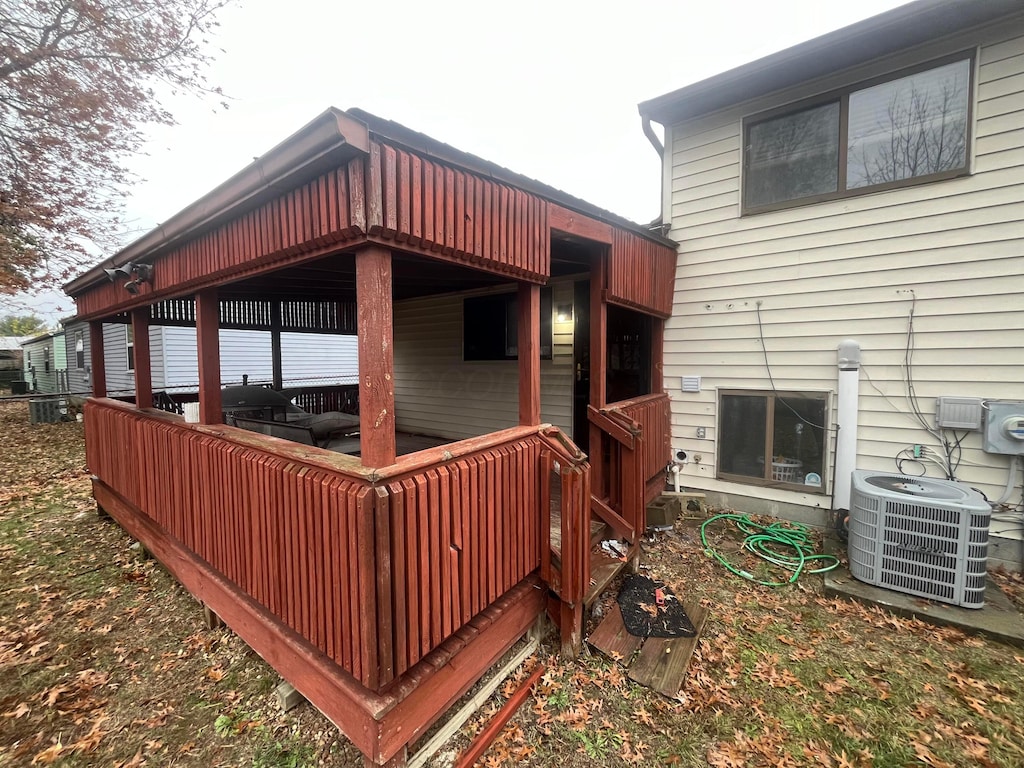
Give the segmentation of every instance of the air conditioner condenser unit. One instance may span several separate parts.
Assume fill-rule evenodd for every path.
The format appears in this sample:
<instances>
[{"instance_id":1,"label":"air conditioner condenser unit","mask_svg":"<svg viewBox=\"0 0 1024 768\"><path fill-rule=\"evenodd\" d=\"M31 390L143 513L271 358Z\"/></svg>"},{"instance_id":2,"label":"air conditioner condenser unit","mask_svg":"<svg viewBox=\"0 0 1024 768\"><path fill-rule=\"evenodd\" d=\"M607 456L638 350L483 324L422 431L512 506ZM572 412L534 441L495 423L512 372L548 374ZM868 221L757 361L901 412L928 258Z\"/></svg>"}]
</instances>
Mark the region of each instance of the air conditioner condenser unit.
<instances>
[{"instance_id":1,"label":"air conditioner condenser unit","mask_svg":"<svg viewBox=\"0 0 1024 768\"><path fill-rule=\"evenodd\" d=\"M870 584L962 607L979 608L983 607L987 575L988 538L991 508L981 494L957 482L920 477L908 477L856 470L852 479L848 547L851 574L857 579Z\"/></svg>"}]
</instances>

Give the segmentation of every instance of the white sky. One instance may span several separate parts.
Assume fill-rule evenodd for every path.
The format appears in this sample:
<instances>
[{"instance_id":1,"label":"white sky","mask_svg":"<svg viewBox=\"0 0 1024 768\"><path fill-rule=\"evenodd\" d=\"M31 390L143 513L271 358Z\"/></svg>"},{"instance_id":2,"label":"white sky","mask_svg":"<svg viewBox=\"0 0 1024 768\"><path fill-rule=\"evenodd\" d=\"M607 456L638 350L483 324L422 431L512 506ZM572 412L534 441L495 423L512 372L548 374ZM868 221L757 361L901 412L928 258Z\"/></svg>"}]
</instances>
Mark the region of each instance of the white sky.
<instances>
[{"instance_id":1,"label":"white sky","mask_svg":"<svg viewBox=\"0 0 1024 768\"><path fill-rule=\"evenodd\" d=\"M179 125L153 130L144 154L131 159L130 168L143 179L133 189L126 208L134 230L125 235L125 245L214 187L328 108L358 106L640 222L657 217L660 192L658 157L641 131L637 103L903 4L902 0L777 0L770 2L723 0L635 0L615 3L604 0L522 0L506 5L488 2L383 0L367 4L322 0L245 0L222 13L220 31L211 44L220 49L208 77L230 97L230 109L214 109L214 102L184 97L167 102ZM51 294L21 298L18 313L27 305L51 322L75 312L70 298Z\"/></svg>"}]
</instances>

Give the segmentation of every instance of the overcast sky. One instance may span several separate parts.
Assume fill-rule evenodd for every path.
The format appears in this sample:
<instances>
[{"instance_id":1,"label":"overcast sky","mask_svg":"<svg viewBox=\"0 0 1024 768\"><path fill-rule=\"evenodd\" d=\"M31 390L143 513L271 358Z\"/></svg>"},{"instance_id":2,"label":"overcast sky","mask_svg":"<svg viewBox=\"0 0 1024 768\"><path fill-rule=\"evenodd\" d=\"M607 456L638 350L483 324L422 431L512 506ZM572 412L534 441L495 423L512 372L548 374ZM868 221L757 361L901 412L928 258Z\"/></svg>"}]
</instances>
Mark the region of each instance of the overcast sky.
<instances>
[{"instance_id":1,"label":"overcast sky","mask_svg":"<svg viewBox=\"0 0 1024 768\"><path fill-rule=\"evenodd\" d=\"M898 0L653 1L520 0L514 3L384 0L373 3L347 3L336 0L247 0L223 12L210 79L230 97L227 111L191 97L167 102L180 124L152 131L145 153L130 159L129 166L140 178L126 205L132 229L125 233L125 245L163 221L261 155L330 106L344 109L357 106L554 186L635 221L649 221L659 214L659 162L640 126L637 103L903 4ZM29 301L50 322L75 313L72 301L50 294Z\"/></svg>"}]
</instances>

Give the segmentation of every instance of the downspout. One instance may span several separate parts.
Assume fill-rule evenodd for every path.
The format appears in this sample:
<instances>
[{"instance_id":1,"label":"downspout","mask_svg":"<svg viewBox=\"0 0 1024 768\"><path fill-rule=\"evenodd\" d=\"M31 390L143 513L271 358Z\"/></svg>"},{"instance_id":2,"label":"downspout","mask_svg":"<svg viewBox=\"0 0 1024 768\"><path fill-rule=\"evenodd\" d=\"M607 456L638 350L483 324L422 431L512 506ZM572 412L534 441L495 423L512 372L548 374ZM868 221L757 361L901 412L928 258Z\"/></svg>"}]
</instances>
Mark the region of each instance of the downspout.
<instances>
[{"instance_id":1,"label":"downspout","mask_svg":"<svg viewBox=\"0 0 1024 768\"><path fill-rule=\"evenodd\" d=\"M653 130L650 118L642 114L642 127L644 134L648 139L658 154L660 159L664 162L664 147L661 141Z\"/></svg>"},{"instance_id":2,"label":"downspout","mask_svg":"<svg viewBox=\"0 0 1024 768\"><path fill-rule=\"evenodd\" d=\"M838 344L838 374L837 433L833 504L835 510L849 510L852 480L852 473L856 466L857 446L860 349L858 341L847 339Z\"/></svg>"}]
</instances>

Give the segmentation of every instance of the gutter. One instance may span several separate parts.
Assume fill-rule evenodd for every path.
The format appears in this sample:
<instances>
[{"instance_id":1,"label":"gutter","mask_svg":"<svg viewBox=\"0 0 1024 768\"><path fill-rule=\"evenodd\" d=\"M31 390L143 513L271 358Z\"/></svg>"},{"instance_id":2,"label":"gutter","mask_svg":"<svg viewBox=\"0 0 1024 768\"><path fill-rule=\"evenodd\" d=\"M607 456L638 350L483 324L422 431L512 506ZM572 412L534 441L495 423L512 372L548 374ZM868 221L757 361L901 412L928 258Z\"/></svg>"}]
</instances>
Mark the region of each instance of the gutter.
<instances>
[{"instance_id":1,"label":"gutter","mask_svg":"<svg viewBox=\"0 0 1024 768\"><path fill-rule=\"evenodd\" d=\"M644 134L648 139L658 154L660 160L664 163L664 148L663 144L654 131L651 125L651 120L649 116L642 114L642 127Z\"/></svg>"},{"instance_id":2,"label":"gutter","mask_svg":"<svg viewBox=\"0 0 1024 768\"><path fill-rule=\"evenodd\" d=\"M369 130L365 123L332 107L226 181L173 216L169 220L63 286L64 292L71 296L79 295L94 284L108 281L103 270L141 259L150 259L157 253L189 239L199 232L257 202L269 192L276 193L287 191L344 155L352 156L369 153Z\"/></svg>"}]
</instances>

